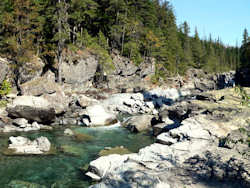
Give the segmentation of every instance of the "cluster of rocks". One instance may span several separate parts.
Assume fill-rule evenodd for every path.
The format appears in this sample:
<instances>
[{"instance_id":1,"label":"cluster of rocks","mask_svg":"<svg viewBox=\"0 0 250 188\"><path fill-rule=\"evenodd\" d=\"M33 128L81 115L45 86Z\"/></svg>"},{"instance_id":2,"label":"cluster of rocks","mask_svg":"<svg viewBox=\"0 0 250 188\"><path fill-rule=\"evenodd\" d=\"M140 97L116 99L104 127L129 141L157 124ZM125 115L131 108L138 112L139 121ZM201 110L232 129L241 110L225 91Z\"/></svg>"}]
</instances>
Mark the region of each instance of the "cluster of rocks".
<instances>
[{"instance_id":1,"label":"cluster of rocks","mask_svg":"<svg viewBox=\"0 0 250 188\"><path fill-rule=\"evenodd\" d=\"M86 175L97 181L101 181L101 183L91 186L92 188L107 187L173 187L206 187L214 183L231 187L230 181L244 187L250 187L250 179L249 140L249 120L250 109L240 105L240 99L233 91L233 89L224 89L226 90L214 91L200 95L197 100L192 100L169 106L164 106L158 116L154 118L152 115L141 115L132 117L125 122L125 126L134 132L149 130L153 131L157 143L151 145L134 154L118 155L117 154L101 157L91 162L88 171Z\"/></svg>"},{"instance_id":2,"label":"cluster of rocks","mask_svg":"<svg viewBox=\"0 0 250 188\"><path fill-rule=\"evenodd\" d=\"M9 139L10 143L7 151L5 151L7 155L16 155L29 154L36 155L40 154L44 154L48 153L51 149L51 144L47 138L45 137L40 137L32 141L30 139L23 137L19 136L17 137L10 137Z\"/></svg>"},{"instance_id":3,"label":"cluster of rocks","mask_svg":"<svg viewBox=\"0 0 250 188\"><path fill-rule=\"evenodd\" d=\"M8 124L0 128L0 132L8 133L9 132L27 132L31 131L46 130L50 130L54 129L52 127L40 124L34 121L33 123L29 123L28 120L27 120L23 118L18 118L13 120L11 125Z\"/></svg>"}]
</instances>

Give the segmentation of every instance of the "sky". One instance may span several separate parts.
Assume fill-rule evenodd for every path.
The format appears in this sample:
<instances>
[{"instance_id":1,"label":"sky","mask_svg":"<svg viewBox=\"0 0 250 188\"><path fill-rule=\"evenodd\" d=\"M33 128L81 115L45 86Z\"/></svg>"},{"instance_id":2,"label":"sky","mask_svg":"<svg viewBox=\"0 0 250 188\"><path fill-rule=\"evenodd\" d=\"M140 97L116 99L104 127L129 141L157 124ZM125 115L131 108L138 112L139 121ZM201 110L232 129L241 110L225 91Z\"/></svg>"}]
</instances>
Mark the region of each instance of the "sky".
<instances>
[{"instance_id":1,"label":"sky","mask_svg":"<svg viewBox=\"0 0 250 188\"><path fill-rule=\"evenodd\" d=\"M238 46L240 46L242 41L243 31L246 27L250 35L250 0L168 0L173 5L175 14L177 18L177 24L179 25L185 21L189 24L192 36L196 26L201 38L203 39L211 33L213 38L220 38L225 45L236 46L236 41L238 41Z\"/></svg>"}]
</instances>

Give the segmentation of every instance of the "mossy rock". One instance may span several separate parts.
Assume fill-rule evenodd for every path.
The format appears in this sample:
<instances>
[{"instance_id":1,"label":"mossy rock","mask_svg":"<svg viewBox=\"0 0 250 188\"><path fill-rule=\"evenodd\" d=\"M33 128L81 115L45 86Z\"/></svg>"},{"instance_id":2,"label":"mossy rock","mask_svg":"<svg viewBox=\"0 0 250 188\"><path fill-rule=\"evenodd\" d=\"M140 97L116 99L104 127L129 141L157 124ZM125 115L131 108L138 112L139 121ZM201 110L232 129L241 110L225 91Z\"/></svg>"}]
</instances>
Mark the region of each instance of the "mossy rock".
<instances>
[{"instance_id":1,"label":"mossy rock","mask_svg":"<svg viewBox=\"0 0 250 188\"><path fill-rule=\"evenodd\" d=\"M118 154L123 155L132 153L128 150L128 149L121 146L116 146L118 147L104 149L100 151L98 155L101 156L105 156L113 154Z\"/></svg>"},{"instance_id":2,"label":"mossy rock","mask_svg":"<svg viewBox=\"0 0 250 188\"><path fill-rule=\"evenodd\" d=\"M89 169L89 164L85 164L84 166L79 168L83 173L86 173Z\"/></svg>"},{"instance_id":3,"label":"mossy rock","mask_svg":"<svg viewBox=\"0 0 250 188\"><path fill-rule=\"evenodd\" d=\"M27 182L18 180L12 180L8 185L9 188L46 188L46 186L41 185L34 183Z\"/></svg>"},{"instance_id":4,"label":"mossy rock","mask_svg":"<svg viewBox=\"0 0 250 188\"><path fill-rule=\"evenodd\" d=\"M69 145L62 145L61 147L61 151L65 153L77 156L80 156L80 153L79 148Z\"/></svg>"},{"instance_id":5,"label":"mossy rock","mask_svg":"<svg viewBox=\"0 0 250 188\"><path fill-rule=\"evenodd\" d=\"M0 108L4 108L7 107L8 101L4 100L0 100Z\"/></svg>"},{"instance_id":6,"label":"mossy rock","mask_svg":"<svg viewBox=\"0 0 250 188\"><path fill-rule=\"evenodd\" d=\"M93 136L88 135L83 133L75 133L74 136L75 140L79 142L87 142L93 140Z\"/></svg>"}]
</instances>

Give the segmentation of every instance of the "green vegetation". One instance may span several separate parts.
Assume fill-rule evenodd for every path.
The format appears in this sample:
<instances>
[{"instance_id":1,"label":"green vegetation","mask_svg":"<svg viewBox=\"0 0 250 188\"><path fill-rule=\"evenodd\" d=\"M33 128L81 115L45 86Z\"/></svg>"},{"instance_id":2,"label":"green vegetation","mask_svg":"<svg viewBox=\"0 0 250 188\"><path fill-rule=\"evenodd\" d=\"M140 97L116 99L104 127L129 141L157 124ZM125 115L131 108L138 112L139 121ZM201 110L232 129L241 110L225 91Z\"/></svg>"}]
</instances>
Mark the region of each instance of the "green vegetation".
<instances>
[{"instance_id":1,"label":"green vegetation","mask_svg":"<svg viewBox=\"0 0 250 188\"><path fill-rule=\"evenodd\" d=\"M11 91L11 84L6 80L4 80L1 85L0 90L0 97L1 97L6 95L10 93L9 92Z\"/></svg>"},{"instance_id":2,"label":"green vegetation","mask_svg":"<svg viewBox=\"0 0 250 188\"><path fill-rule=\"evenodd\" d=\"M250 108L250 94L249 96L245 90L243 90L245 89L239 86L237 86L236 88L235 86L235 91L241 98L241 104L244 105L249 106Z\"/></svg>"},{"instance_id":3,"label":"green vegetation","mask_svg":"<svg viewBox=\"0 0 250 188\"><path fill-rule=\"evenodd\" d=\"M46 186L41 185L34 183L27 182L18 180L12 180L8 185L9 188L46 188Z\"/></svg>"},{"instance_id":4,"label":"green vegetation","mask_svg":"<svg viewBox=\"0 0 250 188\"><path fill-rule=\"evenodd\" d=\"M8 103L8 101L4 100L0 100L0 109L2 107L6 107Z\"/></svg>"},{"instance_id":5,"label":"green vegetation","mask_svg":"<svg viewBox=\"0 0 250 188\"><path fill-rule=\"evenodd\" d=\"M58 70L58 80L61 81L61 73L60 69L62 61L67 51L89 50L99 58L100 66L104 73L113 68L110 56L111 52L115 49L119 51L121 55L128 57L138 66L146 57L154 57L156 61L156 71L153 80L155 82L161 78L165 79L168 76L176 74L184 74L187 68L192 67L201 68L209 72L219 72L237 68L240 62L240 53L238 47L230 47L226 46L218 39L201 39L196 29L195 36L190 36L190 31L187 21L177 27L174 9L168 1L152 0L65 0L2 0L0 3L0 55L11 59L15 67L25 66L26 62L36 54L48 63L56 66Z\"/></svg>"}]
</instances>

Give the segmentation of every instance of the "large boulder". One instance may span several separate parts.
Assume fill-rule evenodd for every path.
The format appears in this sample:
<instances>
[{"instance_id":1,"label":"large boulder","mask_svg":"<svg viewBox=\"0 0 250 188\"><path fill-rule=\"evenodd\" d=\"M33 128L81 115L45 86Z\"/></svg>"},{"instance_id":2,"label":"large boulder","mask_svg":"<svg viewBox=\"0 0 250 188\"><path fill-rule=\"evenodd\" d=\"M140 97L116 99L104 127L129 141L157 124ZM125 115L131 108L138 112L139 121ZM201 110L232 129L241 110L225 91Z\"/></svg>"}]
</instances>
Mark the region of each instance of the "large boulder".
<instances>
[{"instance_id":1,"label":"large boulder","mask_svg":"<svg viewBox=\"0 0 250 188\"><path fill-rule=\"evenodd\" d=\"M139 68L131 61L127 58L121 56L117 54L112 54L113 59L113 63L115 67L115 69L113 73L113 74L123 76L130 76L134 75Z\"/></svg>"},{"instance_id":2,"label":"large boulder","mask_svg":"<svg viewBox=\"0 0 250 188\"><path fill-rule=\"evenodd\" d=\"M90 80L94 78L97 69L98 63L96 56L89 54L85 51L80 53L85 53L87 54L83 55L77 53L70 55L67 56L64 60L61 67L62 75L62 79L63 79L65 83L72 84L81 84Z\"/></svg>"},{"instance_id":3,"label":"large boulder","mask_svg":"<svg viewBox=\"0 0 250 188\"><path fill-rule=\"evenodd\" d=\"M2 58L0 58L0 84L4 81L8 73L8 72L9 67L8 69L8 64L7 60L6 60Z\"/></svg>"},{"instance_id":4,"label":"large boulder","mask_svg":"<svg viewBox=\"0 0 250 188\"><path fill-rule=\"evenodd\" d=\"M9 139L10 143L8 149L12 151L12 154L43 154L50 151L51 145L49 141L46 137L40 137L32 141L27 138L19 136L17 137L10 137Z\"/></svg>"},{"instance_id":5,"label":"large boulder","mask_svg":"<svg viewBox=\"0 0 250 188\"><path fill-rule=\"evenodd\" d=\"M90 106L86 108L86 111L83 117L83 122L88 126L104 126L113 124L117 122L116 116L114 114L107 112L107 110L101 105L97 105Z\"/></svg>"},{"instance_id":6,"label":"large boulder","mask_svg":"<svg viewBox=\"0 0 250 188\"><path fill-rule=\"evenodd\" d=\"M93 99L84 95L80 95L80 97L79 95L77 101L80 106L84 108L85 108L92 105L96 104L99 102L95 99Z\"/></svg>"},{"instance_id":7,"label":"large boulder","mask_svg":"<svg viewBox=\"0 0 250 188\"><path fill-rule=\"evenodd\" d=\"M134 116L130 118L126 121L123 123L125 127L126 127L132 132L140 132L144 131L149 130L152 128L152 124L151 123L154 116L150 115L141 115L137 116Z\"/></svg>"},{"instance_id":8,"label":"large boulder","mask_svg":"<svg viewBox=\"0 0 250 188\"><path fill-rule=\"evenodd\" d=\"M43 98L47 100L50 104L50 106L54 109L56 114L60 114L66 111L69 103L69 99L62 90L58 90L57 92L50 94L46 94L42 95Z\"/></svg>"},{"instance_id":9,"label":"large boulder","mask_svg":"<svg viewBox=\"0 0 250 188\"><path fill-rule=\"evenodd\" d=\"M42 60L39 58L35 56L30 61L25 63L25 65L20 67L19 69L18 82L20 84L22 84L33 79L38 77L42 74L44 66L45 66Z\"/></svg>"},{"instance_id":10,"label":"large boulder","mask_svg":"<svg viewBox=\"0 0 250 188\"><path fill-rule=\"evenodd\" d=\"M28 120L40 122L38 123L45 123L52 122L55 118L55 114L56 116L55 110L50 104L47 100L42 97L26 96L19 96L14 99L12 103L8 105L7 109L6 109L9 115L9 116L17 118L24 118Z\"/></svg>"},{"instance_id":11,"label":"large boulder","mask_svg":"<svg viewBox=\"0 0 250 188\"><path fill-rule=\"evenodd\" d=\"M42 96L40 95L46 94L50 94L54 93L59 90L60 90L60 86L55 82L55 78L54 74L50 71L48 71L44 76L35 78L32 80L24 83L20 85L21 93L23 95Z\"/></svg>"},{"instance_id":12,"label":"large boulder","mask_svg":"<svg viewBox=\"0 0 250 188\"><path fill-rule=\"evenodd\" d=\"M59 84L55 82L55 76L52 72L48 71L44 76L35 78L32 80L20 85L21 92L23 95L40 96L41 96L46 99L55 110L56 114L60 114L60 113L64 112L68 105L68 99L65 94L62 88Z\"/></svg>"}]
</instances>

